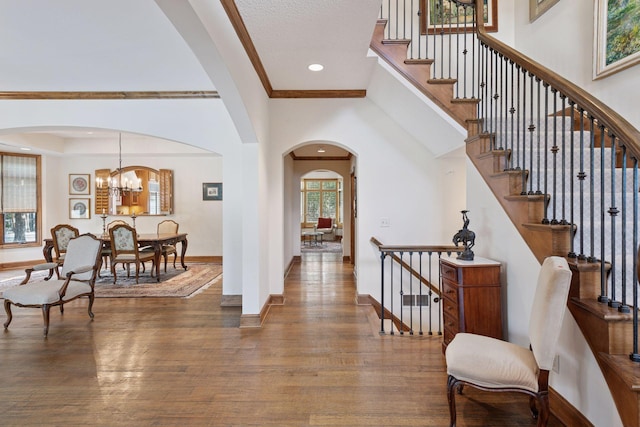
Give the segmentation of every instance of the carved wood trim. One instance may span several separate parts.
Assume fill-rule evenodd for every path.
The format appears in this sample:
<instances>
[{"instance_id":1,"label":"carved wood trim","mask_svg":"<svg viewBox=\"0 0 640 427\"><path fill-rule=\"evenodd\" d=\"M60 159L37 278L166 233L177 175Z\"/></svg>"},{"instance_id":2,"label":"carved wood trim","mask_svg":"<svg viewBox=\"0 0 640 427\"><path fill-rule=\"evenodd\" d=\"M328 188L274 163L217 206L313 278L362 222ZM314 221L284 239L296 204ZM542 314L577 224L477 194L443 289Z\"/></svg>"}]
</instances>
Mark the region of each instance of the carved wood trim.
<instances>
[{"instance_id":1,"label":"carved wood trim","mask_svg":"<svg viewBox=\"0 0 640 427\"><path fill-rule=\"evenodd\" d=\"M200 99L218 99L220 97L217 91L103 91L105 92L94 91L0 91L0 99L5 100L90 100L129 99L191 99L195 98Z\"/></svg>"}]
</instances>

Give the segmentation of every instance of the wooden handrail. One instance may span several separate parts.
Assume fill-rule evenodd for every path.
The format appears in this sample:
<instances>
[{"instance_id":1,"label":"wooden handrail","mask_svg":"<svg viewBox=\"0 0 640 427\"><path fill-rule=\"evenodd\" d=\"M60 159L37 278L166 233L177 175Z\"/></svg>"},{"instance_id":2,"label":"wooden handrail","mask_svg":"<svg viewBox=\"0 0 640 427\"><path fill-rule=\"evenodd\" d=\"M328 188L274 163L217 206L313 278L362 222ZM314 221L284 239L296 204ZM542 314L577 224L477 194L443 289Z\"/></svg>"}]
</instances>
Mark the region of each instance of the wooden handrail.
<instances>
[{"instance_id":1,"label":"wooden handrail","mask_svg":"<svg viewBox=\"0 0 640 427\"><path fill-rule=\"evenodd\" d=\"M465 249L463 248L451 245L384 245L374 237L371 237L370 242L376 246L382 252L431 252L448 253L461 252ZM438 295L440 295L440 291L438 286L433 284L428 280L420 275L420 273L415 270L400 258L396 254L392 255L392 259L399 264L413 276L420 280L421 283L429 287L432 291Z\"/></svg>"},{"instance_id":2,"label":"wooden handrail","mask_svg":"<svg viewBox=\"0 0 640 427\"><path fill-rule=\"evenodd\" d=\"M563 94L594 118L602 125L609 129L612 134L618 137L636 159L640 159L640 132L619 114L584 90L523 54L517 51L493 37L485 30L484 25L475 24L478 39L492 49ZM476 16L476 23L483 23L483 0L475 0Z\"/></svg>"}]
</instances>

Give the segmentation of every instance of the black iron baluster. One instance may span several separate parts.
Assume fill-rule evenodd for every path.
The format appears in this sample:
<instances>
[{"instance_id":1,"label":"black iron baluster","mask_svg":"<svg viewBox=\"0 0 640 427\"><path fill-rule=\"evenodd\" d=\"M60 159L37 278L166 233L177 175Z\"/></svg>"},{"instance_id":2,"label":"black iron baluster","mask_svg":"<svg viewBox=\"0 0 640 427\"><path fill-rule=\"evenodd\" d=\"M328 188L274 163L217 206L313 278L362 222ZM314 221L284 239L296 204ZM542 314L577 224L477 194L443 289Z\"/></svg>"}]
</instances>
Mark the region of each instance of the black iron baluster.
<instances>
[{"instance_id":1,"label":"black iron baluster","mask_svg":"<svg viewBox=\"0 0 640 427\"><path fill-rule=\"evenodd\" d=\"M592 196L595 190L595 119L593 116L589 116L590 126L590 156L589 173L590 179L589 183L590 185L589 189ZM594 197L590 197L590 222L589 226L590 242L590 249L589 253L590 255L587 260L589 262L596 262L597 260L595 256L595 235L594 231L595 227L595 202Z\"/></svg>"},{"instance_id":2,"label":"black iron baluster","mask_svg":"<svg viewBox=\"0 0 640 427\"><path fill-rule=\"evenodd\" d=\"M515 142L514 150L511 155L515 158L516 162L514 170L521 170L520 159L520 117L521 95L520 75L521 67L518 65L516 65L515 77L516 79L516 87L515 94L516 98L515 109Z\"/></svg>"},{"instance_id":3,"label":"black iron baluster","mask_svg":"<svg viewBox=\"0 0 640 427\"><path fill-rule=\"evenodd\" d=\"M387 254L383 251L380 252L381 262L381 306L380 317L381 321L380 332L381 335L385 334L384 323L384 293L385 289L384 284L385 280L384 271L384 261Z\"/></svg>"},{"instance_id":4,"label":"black iron baluster","mask_svg":"<svg viewBox=\"0 0 640 427\"><path fill-rule=\"evenodd\" d=\"M576 258L574 238L575 236L575 229L574 206L575 201L574 188L574 181L575 163L574 159L575 151L575 139L574 137L575 133L573 129L575 125L575 103L571 99L569 103L571 110L570 154L570 178L569 182L570 188L569 192L570 202L570 223L571 227L570 236L570 251L568 255L569 258Z\"/></svg>"},{"instance_id":5,"label":"black iron baluster","mask_svg":"<svg viewBox=\"0 0 640 427\"><path fill-rule=\"evenodd\" d=\"M633 257L633 306L638 308L638 263L637 259L638 255L638 160L633 157L633 248L634 252ZM630 355L630 359L636 362L640 362L640 354L638 354L638 309L633 309L633 350Z\"/></svg>"},{"instance_id":6,"label":"black iron baluster","mask_svg":"<svg viewBox=\"0 0 640 427\"><path fill-rule=\"evenodd\" d=\"M529 135L529 147L530 151L529 168L529 177L528 181L529 185L529 190L527 194L532 195L534 194L533 187L533 178L531 174L533 173L533 154L534 136L534 132L536 128L533 121L534 119L534 77L532 73L529 73L530 89L530 95L531 93L530 102L530 122L528 127Z\"/></svg>"},{"instance_id":7,"label":"black iron baluster","mask_svg":"<svg viewBox=\"0 0 640 427\"><path fill-rule=\"evenodd\" d=\"M627 162L626 145L621 144L621 149L622 153L621 160L621 164L622 178L621 176L622 198L621 202L622 210L621 221L622 259L621 275L622 285L622 299L620 307L617 309L622 313L630 313L630 308L627 302L627 284L629 279L626 274L627 268L627 221ZM631 285L635 287L635 283Z\"/></svg>"},{"instance_id":8,"label":"black iron baluster","mask_svg":"<svg viewBox=\"0 0 640 427\"><path fill-rule=\"evenodd\" d=\"M606 219L605 214L605 129L604 125L599 125L600 135L600 153L601 157L600 162L600 231L600 268L601 274L600 279L601 283L600 296L598 297L598 301L604 303L610 303L607 290L606 283L607 278L605 266L605 223ZM593 225L591 232L595 235L595 218L593 218ZM611 268L611 272L614 273L616 266L612 261ZM595 163L593 164L592 174L595 174ZM591 195L592 201L595 197L593 189ZM595 148L594 150L593 157L595 161Z\"/></svg>"},{"instance_id":9,"label":"black iron baluster","mask_svg":"<svg viewBox=\"0 0 640 427\"><path fill-rule=\"evenodd\" d=\"M402 266L403 264L403 260L404 252L400 250L400 286L400 293L399 291L400 299L400 324L399 331L400 335L404 334L403 326L404 324L403 314L404 312L403 308L404 298L404 285L403 280L404 274ZM392 327L391 325L392 335L394 330L393 326L394 322L393 313L393 301L391 301Z\"/></svg>"},{"instance_id":10,"label":"black iron baluster","mask_svg":"<svg viewBox=\"0 0 640 427\"><path fill-rule=\"evenodd\" d=\"M616 254L616 218L619 212L616 206L616 181L615 177L616 163L616 143L614 135L610 135L611 139L610 147L612 155L611 156L611 205L608 211L611 221L611 264L612 268L610 274L610 286L611 288L609 306L613 308L619 308L621 304L616 297L616 277L617 273ZM602 198L604 201L604 186L602 191L603 193ZM604 231L603 234L603 246L604 248ZM604 264L604 257L601 263ZM604 176L604 166L602 175ZM604 222L603 224L603 231L604 229Z\"/></svg>"},{"instance_id":11,"label":"black iron baluster","mask_svg":"<svg viewBox=\"0 0 640 427\"><path fill-rule=\"evenodd\" d=\"M538 78L536 78L537 86L537 100L538 98L537 107L537 167L537 188L535 194L538 195L542 195L541 186L541 172L542 174L541 165L541 100L541 80ZM546 205L546 195L544 195L544 202Z\"/></svg>"},{"instance_id":12,"label":"black iron baluster","mask_svg":"<svg viewBox=\"0 0 640 427\"><path fill-rule=\"evenodd\" d=\"M544 211L544 217L542 220L542 224L549 224L550 222L548 218L548 205L547 201L549 196L548 191L548 156L547 152L548 148L548 134L549 130L548 121L548 104L549 106L548 99L549 86L545 81L543 83L545 89L544 116L544 124L545 122L544 131L544 165L543 170L540 171L540 175L545 174L543 183L544 185L544 189L543 193L545 198Z\"/></svg>"},{"instance_id":13,"label":"black iron baluster","mask_svg":"<svg viewBox=\"0 0 640 427\"><path fill-rule=\"evenodd\" d=\"M510 85L511 89L510 100L510 107L504 121L510 120L511 126L511 134L509 138L509 142L508 147L510 147L510 152L508 156L505 156L505 163L507 160L509 165L508 170L514 170L514 143L515 137L514 133L515 125L515 113L516 109L514 105L515 95L515 84L514 80L515 76L515 65L513 61L511 62Z\"/></svg>"},{"instance_id":14,"label":"black iron baluster","mask_svg":"<svg viewBox=\"0 0 640 427\"><path fill-rule=\"evenodd\" d=\"M552 218L550 222L552 225L558 225L557 214L557 155L559 148L557 144L557 117L554 115L557 110L557 90L552 87L553 99L553 109L554 113L553 124L553 144L551 149L552 157ZM548 135L548 128L547 130L546 129Z\"/></svg>"},{"instance_id":15,"label":"black iron baluster","mask_svg":"<svg viewBox=\"0 0 640 427\"><path fill-rule=\"evenodd\" d=\"M420 282L419 291L419 299L420 303L419 307L419 322L420 326L419 331L419 335L423 335L423 310L424 310L422 302L423 302L423 286ZM419 251L419 274L421 279L423 276L422 272L422 268L423 260L422 262L423 251ZM431 285L431 272L429 268L429 277L428 281ZM429 323L431 322L431 318L429 316ZM429 285L429 290L431 287ZM429 306L430 308L430 303Z\"/></svg>"},{"instance_id":16,"label":"black iron baluster","mask_svg":"<svg viewBox=\"0 0 640 427\"><path fill-rule=\"evenodd\" d=\"M561 94L562 106L562 136L561 140L562 144L561 155L561 197L562 201L561 206L561 217L560 224L567 225L568 223L566 215L566 203L567 199L566 186L566 159L567 155L566 144L566 135L567 131L566 124L566 96L563 94Z\"/></svg>"},{"instance_id":17,"label":"black iron baluster","mask_svg":"<svg viewBox=\"0 0 640 427\"><path fill-rule=\"evenodd\" d=\"M521 71L522 77L522 86L518 91L522 93L522 101L519 105L518 120L518 130L519 152L521 159L519 162L519 170L521 170L521 195L526 195L526 182L527 178L526 163L526 148L525 150L526 142L526 104L527 100L526 95L526 71L523 67ZM520 117L522 121L522 129L520 132ZM519 72L518 82L520 82L520 74Z\"/></svg>"},{"instance_id":18,"label":"black iron baluster","mask_svg":"<svg viewBox=\"0 0 640 427\"><path fill-rule=\"evenodd\" d=\"M412 275L413 269L413 253L411 250L409 253L409 291L411 298L410 313L410 335L414 335L413 326L413 302L415 301L415 297L413 291L413 273Z\"/></svg>"},{"instance_id":19,"label":"black iron baluster","mask_svg":"<svg viewBox=\"0 0 640 427\"><path fill-rule=\"evenodd\" d=\"M586 174L584 168L584 147L585 143L584 138L584 119L585 113L584 109L580 107L579 109L580 117L580 154L579 167L580 169L577 175L579 182L579 224L578 229L580 242L578 260L586 260L586 255L584 249L584 182L586 178Z\"/></svg>"}]
</instances>

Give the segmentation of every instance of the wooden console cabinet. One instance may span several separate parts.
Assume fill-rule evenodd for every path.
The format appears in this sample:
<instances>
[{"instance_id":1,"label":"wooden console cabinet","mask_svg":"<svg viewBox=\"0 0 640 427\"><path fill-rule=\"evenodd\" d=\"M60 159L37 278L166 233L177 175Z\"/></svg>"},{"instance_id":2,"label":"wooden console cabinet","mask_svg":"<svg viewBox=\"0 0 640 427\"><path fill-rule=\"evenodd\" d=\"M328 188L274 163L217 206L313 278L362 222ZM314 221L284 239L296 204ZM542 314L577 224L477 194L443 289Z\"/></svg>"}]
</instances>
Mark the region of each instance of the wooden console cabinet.
<instances>
[{"instance_id":1,"label":"wooden console cabinet","mask_svg":"<svg viewBox=\"0 0 640 427\"><path fill-rule=\"evenodd\" d=\"M444 326L443 352L454 337L459 332L468 332L503 339L500 274L501 264L497 261L476 257L471 261L459 260L455 258L441 258L440 263L440 270L442 281L443 322Z\"/></svg>"}]
</instances>

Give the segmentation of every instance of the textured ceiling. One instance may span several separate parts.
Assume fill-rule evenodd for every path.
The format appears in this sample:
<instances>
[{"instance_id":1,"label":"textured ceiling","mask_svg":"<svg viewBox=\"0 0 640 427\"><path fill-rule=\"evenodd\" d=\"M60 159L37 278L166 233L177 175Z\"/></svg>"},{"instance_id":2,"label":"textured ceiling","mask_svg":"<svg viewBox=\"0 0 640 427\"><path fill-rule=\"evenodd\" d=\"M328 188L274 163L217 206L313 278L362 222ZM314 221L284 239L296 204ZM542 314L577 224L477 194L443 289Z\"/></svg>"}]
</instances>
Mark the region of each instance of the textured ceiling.
<instances>
[{"instance_id":1,"label":"textured ceiling","mask_svg":"<svg viewBox=\"0 0 640 427\"><path fill-rule=\"evenodd\" d=\"M300 90L367 89L375 60L366 56L380 7L380 0L315 0L311 1L289 0L268 1L262 0L236 0L236 4L265 69L273 88L277 90ZM320 72L311 72L306 67L312 63L321 63L325 68Z\"/></svg>"}]
</instances>

